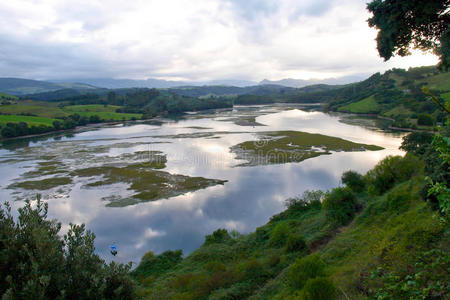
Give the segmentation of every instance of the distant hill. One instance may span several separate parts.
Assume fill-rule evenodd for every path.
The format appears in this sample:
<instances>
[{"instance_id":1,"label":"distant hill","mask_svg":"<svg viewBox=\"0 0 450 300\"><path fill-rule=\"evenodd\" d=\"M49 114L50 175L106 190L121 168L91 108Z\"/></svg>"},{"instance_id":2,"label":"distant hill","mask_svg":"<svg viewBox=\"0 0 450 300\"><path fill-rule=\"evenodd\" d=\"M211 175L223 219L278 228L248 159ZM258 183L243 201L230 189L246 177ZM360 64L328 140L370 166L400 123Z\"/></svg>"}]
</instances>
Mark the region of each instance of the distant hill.
<instances>
[{"instance_id":1,"label":"distant hill","mask_svg":"<svg viewBox=\"0 0 450 300\"><path fill-rule=\"evenodd\" d=\"M30 94L40 93L54 91L66 88L77 89L96 89L96 87L87 84L79 83L58 83L18 78L0 78L0 92L12 95L19 96Z\"/></svg>"},{"instance_id":2,"label":"distant hill","mask_svg":"<svg viewBox=\"0 0 450 300\"><path fill-rule=\"evenodd\" d=\"M102 78L85 78L83 79L75 79L69 80L75 82L81 82L98 87L111 89L126 88L171 88L185 86L229 86L242 87L256 85L256 82L241 80L235 80L231 79L227 80L218 80L197 82L193 81L176 81L157 79L150 78L145 80L122 79Z\"/></svg>"},{"instance_id":3,"label":"distant hill","mask_svg":"<svg viewBox=\"0 0 450 300\"><path fill-rule=\"evenodd\" d=\"M346 76L337 78L317 79L312 79L306 80L289 78L276 81L273 81L265 79L258 83L261 85L279 85L296 88L299 88L307 86L320 84L335 85L340 85L352 83L364 80L370 76L370 74L358 74L356 75Z\"/></svg>"}]
</instances>

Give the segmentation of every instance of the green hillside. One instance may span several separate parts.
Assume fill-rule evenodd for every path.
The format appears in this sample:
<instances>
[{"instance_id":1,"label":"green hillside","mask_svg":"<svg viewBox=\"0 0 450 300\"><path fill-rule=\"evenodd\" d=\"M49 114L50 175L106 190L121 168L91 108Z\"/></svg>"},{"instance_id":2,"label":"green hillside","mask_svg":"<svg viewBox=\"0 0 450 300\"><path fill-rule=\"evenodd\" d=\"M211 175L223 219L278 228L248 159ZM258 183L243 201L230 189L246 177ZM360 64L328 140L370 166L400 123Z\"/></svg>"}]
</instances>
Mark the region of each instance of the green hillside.
<instances>
[{"instance_id":1,"label":"green hillside","mask_svg":"<svg viewBox=\"0 0 450 300\"><path fill-rule=\"evenodd\" d=\"M313 95L327 103L326 108L333 111L339 111L355 113L375 113L395 119L393 126L415 128L419 127L431 129L434 124L439 123L444 124L446 116L436 103L432 102L429 98L422 90L423 87L428 87L433 95L437 96L442 103L448 101L450 89L450 72L440 72L434 67L421 67L419 68L411 68L407 71L402 69L395 69L388 71L382 75L378 73L363 82L357 83L335 90L323 93ZM423 122L424 118L431 121Z\"/></svg>"}]
</instances>

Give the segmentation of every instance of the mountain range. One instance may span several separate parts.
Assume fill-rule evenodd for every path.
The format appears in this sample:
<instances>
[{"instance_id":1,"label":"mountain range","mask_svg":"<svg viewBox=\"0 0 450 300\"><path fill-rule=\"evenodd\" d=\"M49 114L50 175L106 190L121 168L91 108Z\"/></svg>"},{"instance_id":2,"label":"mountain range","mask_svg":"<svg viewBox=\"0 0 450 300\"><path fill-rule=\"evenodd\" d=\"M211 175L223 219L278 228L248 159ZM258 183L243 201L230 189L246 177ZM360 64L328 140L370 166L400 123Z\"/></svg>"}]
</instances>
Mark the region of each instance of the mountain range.
<instances>
[{"instance_id":1,"label":"mountain range","mask_svg":"<svg viewBox=\"0 0 450 300\"><path fill-rule=\"evenodd\" d=\"M141 88L159 88L190 87L213 86L236 87L250 87L262 85L274 85L294 88L298 88L318 84L328 84L332 85L345 84L362 80L369 76L364 74L356 75L337 78L304 80L300 79L285 79L274 81L265 79L259 82L229 79L230 80L217 80L200 82L198 81L172 81L152 78L144 80L123 79L103 78L79 78L68 80L60 80L46 81L16 78L0 78L0 92L13 95L18 96L50 92L63 89L70 89L87 92L90 90L100 89Z\"/></svg>"}]
</instances>

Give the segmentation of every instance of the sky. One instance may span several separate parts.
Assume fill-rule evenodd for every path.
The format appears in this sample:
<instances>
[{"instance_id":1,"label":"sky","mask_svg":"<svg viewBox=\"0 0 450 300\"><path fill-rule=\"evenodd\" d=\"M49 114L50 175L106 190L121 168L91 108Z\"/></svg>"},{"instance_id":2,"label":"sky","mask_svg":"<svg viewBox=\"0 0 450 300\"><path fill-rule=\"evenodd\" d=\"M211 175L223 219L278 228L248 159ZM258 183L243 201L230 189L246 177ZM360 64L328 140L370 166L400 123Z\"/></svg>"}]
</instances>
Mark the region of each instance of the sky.
<instances>
[{"instance_id":1,"label":"sky","mask_svg":"<svg viewBox=\"0 0 450 300\"><path fill-rule=\"evenodd\" d=\"M184 80L196 81L234 79L258 81L263 79L278 80L285 78L308 79L319 79L380 72L396 67L402 68L435 64L439 61L434 55L415 52L411 57L396 57L385 63L377 54L375 39L377 31L366 26L369 14L366 10L366 1L355 0L100 0L11 0L0 2L0 77L18 77L36 79L63 80L73 78L112 78Z\"/></svg>"}]
</instances>

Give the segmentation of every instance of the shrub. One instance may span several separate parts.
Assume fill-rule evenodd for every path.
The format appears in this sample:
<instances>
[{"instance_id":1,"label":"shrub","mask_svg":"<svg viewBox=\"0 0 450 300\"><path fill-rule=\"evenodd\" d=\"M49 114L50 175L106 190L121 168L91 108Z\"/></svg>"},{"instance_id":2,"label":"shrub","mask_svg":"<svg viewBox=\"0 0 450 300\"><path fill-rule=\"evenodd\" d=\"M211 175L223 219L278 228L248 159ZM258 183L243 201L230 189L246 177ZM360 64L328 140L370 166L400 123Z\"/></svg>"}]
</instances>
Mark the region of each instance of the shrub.
<instances>
[{"instance_id":1,"label":"shrub","mask_svg":"<svg viewBox=\"0 0 450 300\"><path fill-rule=\"evenodd\" d=\"M300 234L296 234L292 233L288 235L285 248L286 251L289 252L299 251L304 249L307 247L304 238Z\"/></svg>"},{"instance_id":2,"label":"shrub","mask_svg":"<svg viewBox=\"0 0 450 300\"><path fill-rule=\"evenodd\" d=\"M220 243L231 240L231 237L226 229L217 229L217 230L212 233L214 234L208 235L205 238L205 244L218 243Z\"/></svg>"},{"instance_id":3,"label":"shrub","mask_svg":"<svg viewBox=\"0 0 450 300\"><path fill-rule=\"evenodd\" d=\"M176 266L182 259L182 250L178 250L172 251L168 250L157 256L152 257L148 252L144 255L145 259L142 259L140 263L137 268L133 272L133 274L139 277L158 276Z\"/></svg>"},{"instance_id":4,"label":"shrub","mask_svg":"<svg viewBox=\"0 0 450 300\"><path fill-rule=\"evenodd\" d=\"M326 266L322 259L316 254L313 254L296 260L290 267L288 273L288 280L291 286L295 288L299 289L303 288L308 280L325 275L325 268Z\"/></svg>"},{"instance_id":5,"label":"shrub","mask_svg":"<svg viewBox=\"0 0 450 300\"><path fill-rule=\"evenodd\" d=\"M287 223L283 222L278 224L272 229L272 230L270 234L269 245L277 247L281 247L286 244L285 243L288 236L289 230Z\"/></svg>"},{"instance_id":6,"label":"shrub","mask_svg":"<svg viewBox=\"0 0 450 300\"><path fill-rule=\"evenodd\" d=\"M339 225L340 224L344 225L352 220L358 208L356 198L350 189L346 187L339 187L334 189L327 194L323 202L323 207L326 211L327 218L334 223Z\"/></svg>"},{"instance_id":7,"label":"shrub","mask_svg":"<svg viewBox=\"0 0 450 300\"><path fill-rule=\"evenodd\" d=\"M428 114L420 114L418 117L418 122L417 120L418 125L431 126L435 125L434 124L434 120L432 116Z\"/></svg>"},{"instance_id":8,"label":"shrub","mask_svg":"<svg viewBox=\"0 0 450 300\"><path fill-rule=\"evenodd\" d=\"M380 195L390 189L396 184L410 179L413 175L418 174L423 171L423 163L414 155L407 154L404 158L400 156L389 156L384 159L365 175L365 178L368 185L368 189L370 193Z\"/></svg>"},{"instance_id":9,"label":"shrub","mask_svg":"<svg viewBox=\"0 0 450 300\"><path fill-rule=\"evenodd\" d=\"M344 172L341 178L342 183L344 184L352 190L357 193L364 191L366 185L364 179L362 175L354 171L346 171L348 172Z\"/></svg>"},{"instance_id":10,"label":"shrub","mask_svg":"<svg viewBox=\"0 0 450 300\"><path fill-rule=\"evenodd\" d=\"M332 281L327 278L323 277L318 277L313 279L309 279L306 283L303 289L301 299L308 300L324 300L335 299L337 292L336 288L332 282Z\"/></svg>"},{"instance_id":11,"label":"shrub","mask_svg":"<svg viewBox=\"0 0 450 300\"><path fill-rule=\"evenodd\" d=\"M290 198L285 201L285 205L288 209L295 210L304 211L310 208L320 208L321 206L321 200L324 196L324 192L320 190L316 190L310 191L311 190L306 190L302 195L301 197Z\"/></svg>"}]
</instances>

